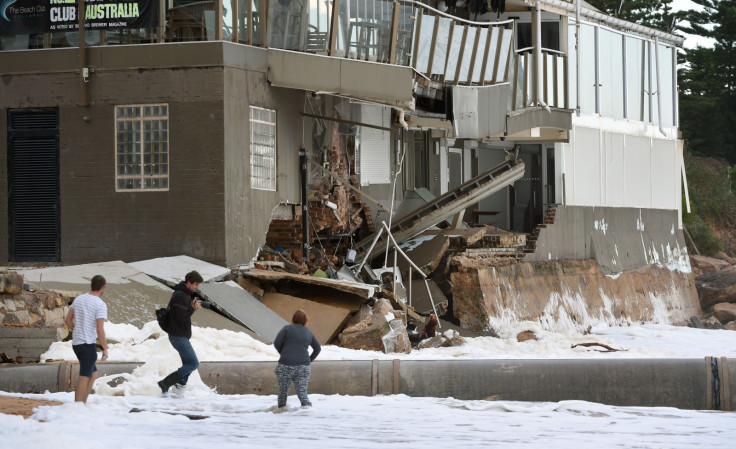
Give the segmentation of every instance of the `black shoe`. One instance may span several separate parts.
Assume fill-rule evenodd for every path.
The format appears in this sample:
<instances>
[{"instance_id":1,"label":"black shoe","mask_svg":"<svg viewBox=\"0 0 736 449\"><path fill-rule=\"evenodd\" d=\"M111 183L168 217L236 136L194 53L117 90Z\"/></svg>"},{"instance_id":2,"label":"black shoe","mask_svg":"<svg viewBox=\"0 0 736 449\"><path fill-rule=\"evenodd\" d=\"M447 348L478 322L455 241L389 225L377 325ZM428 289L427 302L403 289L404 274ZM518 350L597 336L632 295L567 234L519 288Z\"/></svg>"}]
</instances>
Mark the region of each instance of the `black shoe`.
<instances>
[{"instance_id":1,"label":"black shoe","mask_svg":"<svg viewBox=\"0 0 736 449\"><path fill-rule=\"evenodd\" d=\"M158 384L162 391L162 393L168 392L169 388L176 384L183 382L179 375L176 371L165 377L165 378L158 382Z\"/></svg>"}]
</instances>

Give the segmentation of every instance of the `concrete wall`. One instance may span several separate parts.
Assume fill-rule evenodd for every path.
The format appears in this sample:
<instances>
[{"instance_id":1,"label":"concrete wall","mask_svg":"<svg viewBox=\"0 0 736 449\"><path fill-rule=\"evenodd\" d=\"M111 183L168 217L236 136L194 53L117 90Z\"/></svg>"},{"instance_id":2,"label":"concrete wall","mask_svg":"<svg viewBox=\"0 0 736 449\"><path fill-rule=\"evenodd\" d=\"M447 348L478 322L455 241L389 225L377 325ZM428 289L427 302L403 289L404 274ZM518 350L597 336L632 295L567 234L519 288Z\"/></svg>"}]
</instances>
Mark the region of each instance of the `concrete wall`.
<instances>
[{"instance_id":1,"label":"concrete wall","mask_svg":"<svg viewBox=\"0 0 736 449\"><path fill-rule=\"evenodd\" d=\"M535 252L526 256L524 261L541 261L563 259L595 259L603 274L615 274L630 270L634 270L650 264L657 264L686 271L690 270L689 261L682 231L678 226L678 214L676 210L600 207L557 206L554 223L540 230Z\"/></svg>"},{"instance_id":2,"label":"concrete wall","mask_svg":"<svg viewBox=\"0 0 736 449\"><path fill-rule=\"evenodd\" d=\"M266 243L266 236L273 211L280 202L300 203L299 149L301 144L302 123L301 108L304 101L303 92L287 89L273 88L268 85L266 69L229 67L225 71L225 91L229 93L224 98L226 122L224 130L226 145L224 171L227 188L225 193L226 257L228 265L244 264L256 257L259 247ZM250 135L249 110L250 105L276 110L277 124L277 191L254 190L250 186Z\"/></svg>"}]
</instances>

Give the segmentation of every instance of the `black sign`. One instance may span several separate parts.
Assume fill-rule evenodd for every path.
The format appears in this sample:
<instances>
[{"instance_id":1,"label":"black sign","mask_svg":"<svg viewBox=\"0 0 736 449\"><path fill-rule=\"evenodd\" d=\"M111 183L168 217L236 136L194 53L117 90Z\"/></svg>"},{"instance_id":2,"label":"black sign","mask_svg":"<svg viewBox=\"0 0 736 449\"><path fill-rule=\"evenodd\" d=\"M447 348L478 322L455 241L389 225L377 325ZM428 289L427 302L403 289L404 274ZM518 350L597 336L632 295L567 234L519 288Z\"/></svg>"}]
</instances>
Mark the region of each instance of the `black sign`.
<instances>
[{"instance_id":1,"label":"black sign","mask_svg":"<svg viewBox=\"0 0 736 449\"><path fill-rule=\"evenodd\" d=\"M50 32L78 31L79 11L77 0L0 0L0 35L37 34ZM92 29L96 30L107 29L149 28L158 26L158 0L86 0L85 5L85 29Z\"/></svg>"}]
</instances>

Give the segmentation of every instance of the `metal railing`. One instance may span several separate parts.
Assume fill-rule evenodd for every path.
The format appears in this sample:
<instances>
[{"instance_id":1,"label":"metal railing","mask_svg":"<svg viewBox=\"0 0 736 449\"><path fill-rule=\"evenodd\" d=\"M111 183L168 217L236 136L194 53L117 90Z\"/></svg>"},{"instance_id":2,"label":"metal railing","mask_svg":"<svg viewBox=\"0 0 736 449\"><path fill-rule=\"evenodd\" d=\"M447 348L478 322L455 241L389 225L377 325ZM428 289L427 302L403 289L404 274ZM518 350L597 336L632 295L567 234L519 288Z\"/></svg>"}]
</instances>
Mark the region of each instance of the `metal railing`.
<instances>
[{"instance_id":1,"label":"metal railing","mask_svg":"<svg viewBox=\"0 0 736 449\"><path fill-rule=\"evenodd\" d=\"M536 89L535 53L533 47L529 47L515 51L514 65L512 77L512 109L516 110L538 105L537 92L540 92L542 102L550 107L569 109L568 71L566 53L549 49L541 49L542 78L540 91Z\"/></svg>"}]
</instances>

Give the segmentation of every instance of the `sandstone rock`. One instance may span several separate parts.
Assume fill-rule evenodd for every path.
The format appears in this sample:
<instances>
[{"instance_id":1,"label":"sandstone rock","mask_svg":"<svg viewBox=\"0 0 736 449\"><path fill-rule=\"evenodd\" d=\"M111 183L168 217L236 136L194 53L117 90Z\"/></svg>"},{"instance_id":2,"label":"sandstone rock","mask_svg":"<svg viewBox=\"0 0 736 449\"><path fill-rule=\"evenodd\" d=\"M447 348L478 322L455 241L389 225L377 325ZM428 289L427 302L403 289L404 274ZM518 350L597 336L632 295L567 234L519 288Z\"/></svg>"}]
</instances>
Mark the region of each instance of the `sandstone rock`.
<instances>
[{"instance_id":1,"label":"sandstone rock","mask_svg":"<svg viewBox=\"0 0 736 449\"><path fill-rule=\"evenodd\" d=\"M695 283L698 294L701 307L704 312L709 311L716 304L725 302L728 303L736 303L736 270L733 266L714 273L701 275L695 278Z\"/></svg>"},{"instance_id":2,"label":"sandstone rock","mask_svg":"<svg viewBox=\"0 0 736 449\"><path fill-rule=\"evenodd\" d=\"M690 256L690 261L693 272L697 275L710 274L717 272L730 267L732 264L727 261L715 258L697 255Z\"/></svg>"},{"instance_id":3,"label":"sandstone rock","mask_svg":"<svg viewBox=\"0 0 736 449\"><path fill-rule=\"evenodd\" d=\"M736 321L731 321L724 326L724 329L736 331Z\"/></svg>"},{"instance_id":4,"label":"sandstone rock","mask_svg":"<svg viewBox=\"0 0 736 449\"><path fill-rule=\"evenodd\" d=\"M465 339L455 330L450 329L442 334L420 341L417 346L417 349L432 348L459 346L466 343Z\"/></svg>"},{"instance_id":5,"label":"sandstone rock","mask_svg":"<svg viewBox=\"0 0 736 449\"><path fill-rule=\"evenodd\" d=\"M718 303L713 308L713 316L720 322L725 324L730 322L736 320L736 304L728 303Z\"/></svg>"},{"instance_id":6,"label":"sandstone rock","mask_svg":"<svg viewBox=\"0 0 736 449\"><path fill-rule=\"evenodd\" d=\"M709 329L724 329L724 328L723 324L714 317L710 316L711 317L706 318L703 320L703 324L704 328Z\"/></svg>"},{"instance_id":7,"label":"sandstone rock","mask_svg":"<svg viewBox=\"0 0 736 449\"><path fill-rule=\"evenodd\" d=\"M732 265L736 264L736 259L735 259L727 254L723 251L720 251L715 255L717 259L720 259L726 262L731 265Z\"/></svg>"},{"instance_id":8,"label":"sandstone rock","mask_svg":"<svg viewBox=\"0 0 736 449\"><path fill-rule=\"evenodd\" d=\"M523 342L528 340L532 340L537 341L538 339L536 335L532 332L532 331L529 330L518 333L516 337L518 342Z\"/></svg>"},{"instance_id":9,"label":"sandstone rock","mask_svg":"<svg viewBox=\"0 0 736 449\"><path fill-rule=\"evenodd\" d=\"M341 346L352 349L375 350L386 353L395 352L407 353L411 351L410 341L406 328L406 315L401 311L394 310L388 300L379 298L374 305L373 314L366 317L357 324L345 328L338 338Z\"/></svg>"},{"instance_id":10,"label":"sandstone rock","mask_svg":"<svg viewBox=\"0 0 736 449\"><path fill-rule=\"evenodd\" d=\"M1 283L3 286L2 293L15 294L19 294L23 289L23 284L24 280L23 276L15 272L8 272L1 275L2 279Z\"/></svg>"}]
</instances>

